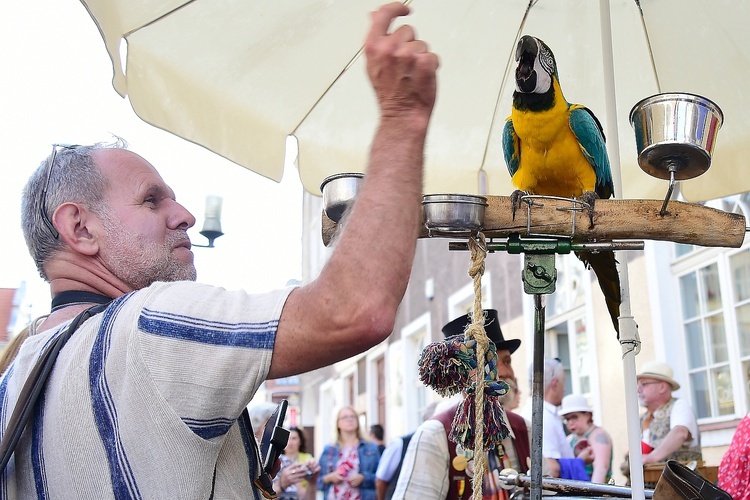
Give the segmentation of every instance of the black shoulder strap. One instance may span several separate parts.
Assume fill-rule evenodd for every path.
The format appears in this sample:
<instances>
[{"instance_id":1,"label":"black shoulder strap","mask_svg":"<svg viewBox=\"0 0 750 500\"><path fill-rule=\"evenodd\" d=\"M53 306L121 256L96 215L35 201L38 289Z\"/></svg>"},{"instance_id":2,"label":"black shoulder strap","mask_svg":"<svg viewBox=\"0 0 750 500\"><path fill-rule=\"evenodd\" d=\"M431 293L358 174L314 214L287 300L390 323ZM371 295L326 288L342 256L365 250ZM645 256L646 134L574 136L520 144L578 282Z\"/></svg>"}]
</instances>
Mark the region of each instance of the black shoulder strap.
<instances>
[{"instance_id":1,"label":"black shoulder strap","mask_svg":"<svg viewBox=\"0 0 750 500\"><path fill-rule=\"evenodd\" d=\"M3 473L24 430L33 409L45 385L59 352L81 323L90 317L99 313L106 308L107 304L99 304L84 311L75 317L69 326L64 332L54 339L40 357L23 386L0 443L0 474Z\"/></svg>"},{"instance_id":2,"label":"black shoulder strap","mask_svg":"<svg viewBox=\"0 0 750 500\"><path fill-rule=\"evenodd\" d=\"M402 449L399 461L397 466L391 479L388 484L385 496L386 500L390 500L394 495L398 480L403 464L404 460L408 447L410 440L414 434L413 432L408 434L401 437L402 441Z\"/></svg>"}]
</instances>

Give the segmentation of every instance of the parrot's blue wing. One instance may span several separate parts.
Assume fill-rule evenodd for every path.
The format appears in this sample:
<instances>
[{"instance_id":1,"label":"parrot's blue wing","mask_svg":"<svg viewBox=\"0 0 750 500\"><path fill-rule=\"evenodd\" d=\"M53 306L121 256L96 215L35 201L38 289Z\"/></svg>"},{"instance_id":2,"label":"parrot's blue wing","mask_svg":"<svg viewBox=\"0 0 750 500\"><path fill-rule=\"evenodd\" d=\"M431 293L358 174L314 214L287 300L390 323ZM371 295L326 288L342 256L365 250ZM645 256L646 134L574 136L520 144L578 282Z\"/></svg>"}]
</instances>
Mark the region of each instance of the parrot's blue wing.
<instances>
[{"instance_id":1,"label":"parrot's blue wing","mask_svg":"<svg viewBox=\"0 0 750 500\"><path fill-rule=\"evenodd\" d=\"M583 154L594 169L596 174L596 192L602 200L613 196L614 188L602 127L595 115L587 108L580 105L575 105L571 107L569 122L571 129L578 140Z\"/></svg>"},{"instance_id":2,"label":"parrot's blue wing","mask_svg":"<svg viewBox=\"0 0 750 500\"><path fill-rule=\"evenodd\" d=\"M511 177L515 174L519 167L520 157L520 146L519 139L514 129L511 119L510 118L506 120L503 132L502 141L502 145L506 164Z\"/></svg>"}]
</instances>

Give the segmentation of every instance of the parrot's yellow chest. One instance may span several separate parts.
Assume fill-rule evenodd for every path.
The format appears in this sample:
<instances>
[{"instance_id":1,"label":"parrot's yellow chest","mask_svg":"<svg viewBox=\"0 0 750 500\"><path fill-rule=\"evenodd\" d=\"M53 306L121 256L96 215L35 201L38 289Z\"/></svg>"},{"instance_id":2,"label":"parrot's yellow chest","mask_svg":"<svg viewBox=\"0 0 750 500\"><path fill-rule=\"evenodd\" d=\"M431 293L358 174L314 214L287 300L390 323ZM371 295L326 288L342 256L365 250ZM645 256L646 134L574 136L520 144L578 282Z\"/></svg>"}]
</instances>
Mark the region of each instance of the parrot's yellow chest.
<instances>
[{"instance_id":1,"label":"parrot's yellow chest","mask_svg":"<svg viewBox=\"0 0 750 500\"><path fill-rule=\"evenodd\" d=\"M519 167L511 180L517 188L533 194L568 197L579 196L586 191L594 191L596 184L596 172L583 154L579 143L569 126L569 111L564 99L560 98L552 109L540 112L520 111L514 108L511 115L514 129L520 140L520 160Z\"/></svg>"}]
</instances>

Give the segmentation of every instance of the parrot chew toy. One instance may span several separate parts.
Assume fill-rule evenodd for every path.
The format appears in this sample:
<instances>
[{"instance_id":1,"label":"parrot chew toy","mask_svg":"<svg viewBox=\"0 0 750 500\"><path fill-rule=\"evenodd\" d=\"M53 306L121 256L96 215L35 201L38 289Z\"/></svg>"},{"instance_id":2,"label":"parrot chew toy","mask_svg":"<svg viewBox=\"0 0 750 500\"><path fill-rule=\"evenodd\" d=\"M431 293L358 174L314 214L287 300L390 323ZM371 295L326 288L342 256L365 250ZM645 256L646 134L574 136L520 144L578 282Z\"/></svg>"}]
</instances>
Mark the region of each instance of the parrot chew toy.
<instances>
[{"instance_id":1,"label":"parrot chew toy","mask_svg":"<svg viewBox=\"0 0 750 500\"><path fill-rule=\"evenodd\" d=\"M503 439L510 433L499 398L509 390L508 383L497 379L497 366L498 360L496 346L489 340L485 331L485 316L481 309L481 282L479 287L475 287L475 297L479 294L478 308L466 318L471 318L462 335L452 335L441 341L430 344L423 351L418 362L420 380L445 398L463 391L467 394L456 412L449 438L465 449L490 450L500 445ZM480 281L483 269L483 264L474 267L473 278ZM477 259L475 252L481 251L474 240L470 240L474 263ZM483 437L478 441L474 438L478 435Z\"/></svg>"}]
</instances>

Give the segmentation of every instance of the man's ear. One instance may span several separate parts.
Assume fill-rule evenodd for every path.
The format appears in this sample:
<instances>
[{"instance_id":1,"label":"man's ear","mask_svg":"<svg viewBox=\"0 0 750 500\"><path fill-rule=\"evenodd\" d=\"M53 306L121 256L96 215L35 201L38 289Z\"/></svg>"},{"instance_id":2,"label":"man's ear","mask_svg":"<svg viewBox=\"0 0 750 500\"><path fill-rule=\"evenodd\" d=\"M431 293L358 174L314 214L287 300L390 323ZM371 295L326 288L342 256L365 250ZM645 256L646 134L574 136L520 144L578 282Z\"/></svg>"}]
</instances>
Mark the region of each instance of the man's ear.
<instances>
[{"instance_id":1,"label":"man's ear","mask_svg":"<svg viewBox=\"0 0 750 500\"><path fill-rule=\"evenodd\" d=\"M80 204L72 202L68 202L59 206L53 215L53 220L62 240L72 249L77 252L86 255L94 255L99 251L98 242L96 236L95 224L98 224L98 219L93 214Z\"/></svg>"}]
</instances>

